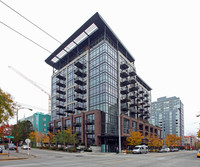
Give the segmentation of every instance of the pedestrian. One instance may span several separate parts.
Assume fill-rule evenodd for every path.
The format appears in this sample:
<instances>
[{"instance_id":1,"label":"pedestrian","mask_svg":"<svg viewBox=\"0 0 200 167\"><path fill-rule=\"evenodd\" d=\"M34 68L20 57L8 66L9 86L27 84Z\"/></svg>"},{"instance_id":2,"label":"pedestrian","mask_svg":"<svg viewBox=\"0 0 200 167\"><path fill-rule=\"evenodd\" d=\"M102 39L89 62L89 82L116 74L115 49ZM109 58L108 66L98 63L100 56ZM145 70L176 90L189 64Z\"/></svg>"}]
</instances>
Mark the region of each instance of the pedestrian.
<instances>
[{"instance_id":1,"label":"pedestrian","mask_svg":"<svg viewBox=\"0 0 200 167\"><path fill-rule=\"evenodd\" d=\"M117 146L116 148L116 154L120 153L119 152L119 150Z\"/></svg>"}]
</instances>

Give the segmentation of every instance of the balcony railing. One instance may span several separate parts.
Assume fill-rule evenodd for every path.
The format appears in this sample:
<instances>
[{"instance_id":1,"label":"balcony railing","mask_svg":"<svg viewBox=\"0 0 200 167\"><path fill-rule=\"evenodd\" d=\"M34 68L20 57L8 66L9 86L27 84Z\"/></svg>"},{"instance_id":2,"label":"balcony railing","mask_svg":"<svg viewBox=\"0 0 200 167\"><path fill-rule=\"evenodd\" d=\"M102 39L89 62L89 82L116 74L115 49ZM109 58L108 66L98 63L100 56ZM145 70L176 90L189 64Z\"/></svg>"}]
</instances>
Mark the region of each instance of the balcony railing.
<instances>
[{"instance_id":1,"label":"balcony railing","mask_svg":"<svg viewBox=\"0 0 200 167\"><path fill-rule=\"evenodd\" d=\"M128 75L128 71L124 70L121 70L120 75L121 78L126 78L130 75Z\"/></svg>"},{"instance_id":2,"label":"balcony railing","mask_svg":"<svg viewBox=\"0 0 200 167\"><path fill-rule=\"evenodd\" d=\"M74 65L79 68L82 69L86 68L87 67L83 64L84 63L79 60L75 62Z\"/></svg>"},{"instance_id":3,"label":"balcony railing","mask_svg":"<svg viewBox=\"0 0 200 167\"><path fill-rule=\"evenodd\" d=\"M123 70L128 68L129 66L124 62L123 61L120 65L120 69L122 69Z\"/></svg>"},{"instance_id":4,"label":"balcony railing","mask_svg":"<svg viewBox=\"0 0 200 167\"><path fill-rule=\"evenodd\" d=\"M56 115L65 116L66 114L62 112L58 111L56 111Z\"/></svg>"},{"instance_id":5,"label":"balcony railing","mask_svg":"<svg viewBox=\"0 0 200 167\"><path fill-rule=\"evenodd\" d=\"M64 88L66 87L65 82L64 82L60 80L58 80L57 82L56 80L56 85L57 85Z\"/></svg>"},{"instance_id":6,"label":"balcony railing","mask_svg":"<svg viewBox=\"0 0 200 167\"><path fill-rule=\"evenodd\" d=\"M86 72L84 72L84 71L79 69L75 69L74 72L76 75L83 78L86 77Z\"/></svg>"},{"instance_id":7,"label":"balcony railing","mask_svg":"<svg viewBox=\"0 0 200 167\"><path fill-rule=\"evenodd\" d=\"M56 91L56 92L61 94L64 95L66 94L64 90L64 89L57 88Z\"/></svg>"},{"instance_id":8,"label":"balcony railing","mask_svg":"<svg viewBox=\"0 0 200 167\"><path fill-rule=\"evenodd\" d=\"M129 85L129 80L127 79L122 79L120 83L121 88L122 86L126 86Z\"/></svg>"},{"instance_id":9,"label":"balcony railing","mask_svg":"<svg viewBox=\"0 0 200 167\"><path fill-rule=\"evenodd\" d=\"M76 86L75 88L75 92L82 94L85 94L86 92L86 90L81 88L82 87Z\"/></svg>"},{"instance_id":10,"label":"balcony railing","mask_svg":"<svg viewBox=\"0 0 200 167\"><path fill-rule=\"evenodd\" d=\"M129 92L127 87L121 87L121 92L120 90L121 94L124 94L122 95L127 94L129 93Z\"/></svg>"},{"instance_id":11,"label":"balcony railing","mask_svg":"<svg viewBox=\"0 0 200 167\"><path fill-rule=\"evenodd\" d=\"M58 74L56 77L61 80L65 81L66 79L66 77L62 76L64 75Z\"/></svg>"},{"instance_id":12,"label":"balcony railing","mask_svg":"<svg viewBox=\"0 0 200 167\"><path fill-rule=\"evenodd\" d=\"M80 103L86 102L86 100L85 96L79 94L75 94L74 99L75 101L82 102Z\"/></svg>"},{"instance_id":13,"label":"balcony railing","mask_svg":"<svg viewBox=\"0 0 200 167\"><path fill-rule=\"evenodd\" d=\"M86 110L85 106L83 104L77 103L75 105L75 109L80 110Z\"/></svg>"},{"instance_id":14,"label":"balcony railing","mask_svg":"<svg viewBox=\"0 0 200 167\"><path fill-rule=\"evenodd\" d=\"M81 77L76 77L74 80L75 83L82 86L86 85L86 82L84 81L83 80Z\"/></svg>"},{"instance_id":15,"label":"balcony railing","mask_svg":"<svg viewBox=\"0 0 200 167\"><path fill-rule=\"evenodd\" d=\"M129 97L127 96L123 96L125 97L121 97L121 103L126 103L130 101Z\"/></svg>"}]
</instances>

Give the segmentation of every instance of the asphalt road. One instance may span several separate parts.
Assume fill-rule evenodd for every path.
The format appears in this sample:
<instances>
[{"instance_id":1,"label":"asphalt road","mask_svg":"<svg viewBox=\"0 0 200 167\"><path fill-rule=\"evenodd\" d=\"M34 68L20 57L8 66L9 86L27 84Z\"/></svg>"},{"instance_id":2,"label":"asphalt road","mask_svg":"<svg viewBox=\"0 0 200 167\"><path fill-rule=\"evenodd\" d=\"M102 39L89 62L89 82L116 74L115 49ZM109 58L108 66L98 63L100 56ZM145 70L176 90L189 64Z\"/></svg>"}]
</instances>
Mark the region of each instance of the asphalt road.
<instances>
[{"instance_id":1,"label":"asphalt road","mask_svg":"<svg viewBox=\"0 0 200 167\"><path fill-rule=\"evenodd\" d=\"M128 166L135 167L200 167L200 158L196 158L196 151L184 151L165 153L155 153L141 154L143 155L137 154L129 154L123 155L125 154L103 153L70 153L53 151L49 151L33 149L29 153L35 155L38 157L24 160L5 161L1 161L0 164L1 167L69 167L109 167L130 167ZM25 149L19 151L26 153Z\"/></svg>"}]
</instances>

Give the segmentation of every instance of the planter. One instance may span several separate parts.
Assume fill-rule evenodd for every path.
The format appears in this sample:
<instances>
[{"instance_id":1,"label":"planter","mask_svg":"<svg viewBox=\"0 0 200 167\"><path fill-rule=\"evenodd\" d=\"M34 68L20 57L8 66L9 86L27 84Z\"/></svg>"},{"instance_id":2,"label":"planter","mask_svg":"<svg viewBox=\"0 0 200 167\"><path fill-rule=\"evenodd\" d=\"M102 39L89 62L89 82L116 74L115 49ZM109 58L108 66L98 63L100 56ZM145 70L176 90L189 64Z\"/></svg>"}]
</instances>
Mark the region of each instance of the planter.
<instances>
[{"instance_id":1,"label":"planter","mask_svg":"<svg viewBox=\"0 0 200 167\"><path fill-rule=\"evenodd\" d=\"M90 146L90 147L92 150L92 152L101 152L101 147L99 146Z\"/></svg>"}]
</instances>

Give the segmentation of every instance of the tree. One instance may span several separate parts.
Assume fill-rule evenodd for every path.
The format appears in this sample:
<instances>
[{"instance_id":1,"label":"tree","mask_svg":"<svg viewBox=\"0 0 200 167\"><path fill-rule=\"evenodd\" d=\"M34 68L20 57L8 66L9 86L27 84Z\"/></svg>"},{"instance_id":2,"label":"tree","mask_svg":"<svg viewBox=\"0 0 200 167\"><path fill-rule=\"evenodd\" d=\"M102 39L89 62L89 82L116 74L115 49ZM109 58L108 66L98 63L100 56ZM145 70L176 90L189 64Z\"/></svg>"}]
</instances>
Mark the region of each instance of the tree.
<instances>
[{"instance_id":1,"label":"tree","mask_svg":"<svg viewBox=\"0 0 200 167\"><path fill-rule=\"evenodd\" d=\"M200 129L197 133L197 137L200 138Z\"/></svg>"},{"instance_id":2,"label":"tree","mask_svg":"<svg viewBox=\"0 0 200 167\"><path fill-rule=\"evenodd\" d=\"M157 137L153 135L151 136L149 136L147 137L148 141L148 145L149 147L153 147L154 149L157 148L164 146L163 145L163 140L158 138L159 137Z\"/></svg>"},{"instance_id":3,"label":"tree","mask_svg":"<svg viewBox=\"0 0 200 167\"><path fill-rule=\"evenodd\" d=\"M129 130L129 132L130 136L126 138L126 140L128 144L129 145L134 146L138 145L142 143L142 139L144 138L140 132L134 132Z\"/></svg>"},{"instance_id":4,"label":"tree","mask_svg":"<svg viewBox=\"0 0 200 167\"><path fill-rule=\"evenodd\" d=\"M10 94L5 92L0 88L0 124L5 123L7 123L9 119L13 117L14 116L14 112L16 108L16 105L13 100Z\"/></svg>"},{"instance_id":5,"label":"tree","mask_svg":"<svg viewBox=\"0 0 200 167\"><path fill-rule=\"evenodd\" d=\"M48 133L47 137L48 136L49 145L51 145L56 142L55 139L55 135L53 133L49 132Z\"/></svg>"},{"instance_id":6,"label":"tree","mask_svg":"<svg viewBox=\"0 0 200 167\"><path fill-rule=\"evenodd\" d=\"M32 123L28 120L24 121L20 122L19 120L18 127L18 138L19 140L17 141L24 141L28 138L29 138L30 131L31 132L33 131L33 127ZM12 131L12 136L14 136L14 139L13 139L15 143L17 140L17 133L16 135L17 130L17 126L15 124Z\"/></svg>"},{"instance_id":7,"label":"tree","mask_svg":"<svg viewBox=\"0 0 200 167\"><path fill-rule=\"evenodd\" d=\"M13 126L8 124L4 124L0 126L0 135L1 141L4 141L9 139L5 139L4 136L10 136L11 135Z\"/></svg>"},{"instance_id":8,"label":"tree","mask_svg":"<svg viewBox=\"0 0 200 167\"><path fill-rule=\"evenodd\" d=\"M167 134L165 138L165 143L168 147L172 147L179 146L181 143L181 137L174 135L176 134L173 135Z\"/></svg>"}]
</instances>

